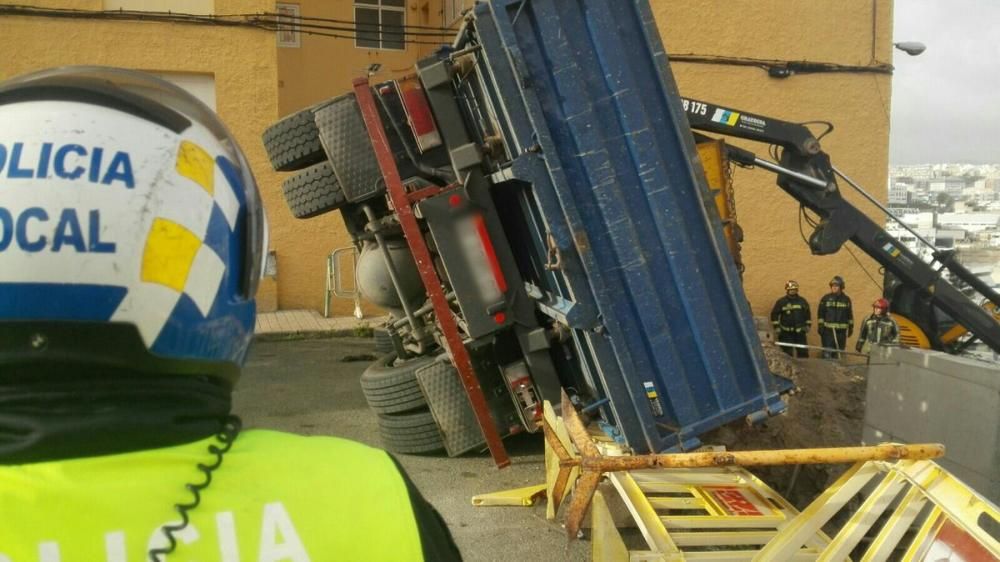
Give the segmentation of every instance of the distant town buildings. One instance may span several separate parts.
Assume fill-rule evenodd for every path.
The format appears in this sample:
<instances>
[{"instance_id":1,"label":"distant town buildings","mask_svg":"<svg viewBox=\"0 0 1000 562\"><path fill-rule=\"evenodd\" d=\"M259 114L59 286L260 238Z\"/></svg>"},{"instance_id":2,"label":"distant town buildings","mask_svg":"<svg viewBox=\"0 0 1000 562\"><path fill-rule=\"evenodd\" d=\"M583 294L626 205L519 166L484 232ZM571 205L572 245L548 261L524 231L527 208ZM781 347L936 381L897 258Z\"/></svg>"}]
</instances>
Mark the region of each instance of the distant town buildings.
<instances>
[{"instance_id":1,"label":"distant town buildings","mask_svg":"<svg viewBox=\"0 0 1000 562\"><path fill-rule=\"evenodd\" d=\"M1000 285L1000 164L981 165L961 164L924 164L912 166L890 166L888 204L890 211L905 227L892 219L887 219L886 230L923 259L930 261L935 249L954 249L958 251L960 261L993 285ZM929 248L918 236L933 246Z\"/></svg>"},{"instance_id":2,"label":"distant town buildings","mask_svg":"<svg viewBox=\"0 0 1000 562\"><path fill-rule=\"evenodd\" d=\"M888 193L888 202L890 206L900 206L905 207L909 201L909 193L913 190L914 184L911 178L898 178L890 177L890 183Z\"/></svg>"},{"instance_id":3,"label":"distant town buildings","mask_svg":"<svg viewBox=\"0 0 1000 562\"><path fill-rule=\"evenodd\" d=\"M957 212L962 214L979 212L1000 213L1000 164L979 165L963 164L924 164L911 166L890 166L889 206L894 207L905 207L941 213Z\"/></svg>"}]
</instances>

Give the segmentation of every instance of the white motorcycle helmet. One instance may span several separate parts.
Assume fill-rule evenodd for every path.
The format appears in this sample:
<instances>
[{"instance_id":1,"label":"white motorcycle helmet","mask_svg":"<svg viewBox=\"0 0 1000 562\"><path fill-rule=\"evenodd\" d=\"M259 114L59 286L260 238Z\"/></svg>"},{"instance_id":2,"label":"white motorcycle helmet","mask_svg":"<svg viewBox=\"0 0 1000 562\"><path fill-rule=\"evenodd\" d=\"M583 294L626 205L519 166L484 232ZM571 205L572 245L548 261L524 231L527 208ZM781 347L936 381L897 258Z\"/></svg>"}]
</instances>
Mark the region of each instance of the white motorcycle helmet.
<instances>
[{"instance_id":1,"label":"white motorcycle helmet","mask_svg":"<svg viewBox=\"0 0 1000 562\"><path fill-rule=\"evenodd\" d=\"M236 141L212 111L186 91L158 78L136 71L99 67L66 67L26 75L0 84L0 371L32 373L47 369L106 370L215 376L234 384L249 348L255 321L254 297L261 271L266 234L265 221L255 180Z\"/></svg>"}]
</instances>

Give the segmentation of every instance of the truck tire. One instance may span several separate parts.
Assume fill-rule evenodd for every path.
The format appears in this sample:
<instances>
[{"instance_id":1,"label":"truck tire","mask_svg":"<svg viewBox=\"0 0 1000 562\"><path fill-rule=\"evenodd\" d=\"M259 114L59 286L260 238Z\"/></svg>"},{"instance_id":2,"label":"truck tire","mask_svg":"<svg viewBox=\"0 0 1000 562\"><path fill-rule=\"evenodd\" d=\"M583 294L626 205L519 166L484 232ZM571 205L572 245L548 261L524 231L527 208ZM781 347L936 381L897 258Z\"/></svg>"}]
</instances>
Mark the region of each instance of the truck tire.
<instances>
[{"instance_id":1,"label":"truck tire","mask_svg":"<svg viewBox=\"0 0 1000 562\"><path fill-rule=\"evenodd\" d=\"M435 361L433 357L418 357L397 365L395 351L384 355L371 364L361 376L361 387L370 408L377 414L393 414L427 407L427 403L416 379L415 371ZM410 423L403 421L404 425Z\"/></svg>"},{"instance_id":2,"label":"truck tire","mask_svg":"<svg viewBox=\"0 0 1000 562\"><path fill-rule=\"evenodd\" d=\"M387 330L383 328L374 328L373 333L374 349L377 354L386 354L394 351L393 339Z\"/></svg>"},{"instance_id":3,"label":"truck tire","mask_svg":"<svg viewBox=\"0 0 1000 562\"><path fill-rule=\"evenodd\" d=\"M423 432L438 429L430 411L426 409L422 410L413 412L407 414L389 415L378 415L380 430L392 435L403 435Z\"/></svg>"},{"instance_id":4,"label":"truck tire","mask_svg":"<svg viewBox=\"0 0 1000 562\"><path fill-rule=\"evenodd\" d=\"M342 189L333 172L328 160L307 168L286 179L283 184L283 190L287 205L292 213L296 218L303 219L314 217L337 209L343 206L346 202Z\"/></svg>"},{"instance_id":5,"label":"truck tire","mask_svg":"<svg viewBox=\"0 0 1000 562\"><path fill-rule=\"evenodd\" d=\"M384 445L387 451L399 454L417 454L438 452L444 449L444 445L439 435L420 439L414 439L402 441L394 440L390 440L384 437L382 439Z\"/></svg>"},{"instance_id":6,"label":"truck tire","mask_svg":"<svg viewBox=\"0 0 1000 562\"><path fill-rule=\"evenodd\" d=\"M262 136L263 143L273 168L277 171L291 171L298 170L322 161L326 158L319 137L319 132L314 120L313 111L318 108L314 106L300 111L284 118L267 128Z\"/></svg>"},{"instance_id":7,"label":"truck tire","mask_svg":"<svg viewBox=\"0 0 1000 562\"><path fill-rule=\"evenodd\" d=\"M427 403L421 391L418 389L401 391L396 393L379 395L378 397L372 397L366 394L366 400L371 410L377 413L386 414L390 414L406 412L426 407Z\"/></svg>"},{"instance_id":8,"label":"truck tire","mask_svg":"<svg viewBox=\"0 0 1000 562\"><path fill-rule=\"evenodd\" d=\"M380 434L386 449L392 452L408 454L434 452L444 449L443 440L430 412L425 410L402 414L390 415L378 414L378 419Z\"/></svg>"}]
</instances>

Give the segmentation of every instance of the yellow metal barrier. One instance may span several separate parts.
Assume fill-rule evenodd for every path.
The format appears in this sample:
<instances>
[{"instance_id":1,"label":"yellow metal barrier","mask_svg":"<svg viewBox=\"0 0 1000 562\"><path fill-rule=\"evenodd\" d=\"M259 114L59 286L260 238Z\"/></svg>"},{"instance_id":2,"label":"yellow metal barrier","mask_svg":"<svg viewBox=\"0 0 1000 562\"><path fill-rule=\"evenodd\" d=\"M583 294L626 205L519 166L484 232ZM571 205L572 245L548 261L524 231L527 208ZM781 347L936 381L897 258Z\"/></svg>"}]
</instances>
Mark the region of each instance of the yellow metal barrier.
<instances>
[{"instance_id":1,"label":"yellow metal barrier","mask_svg":"<svg viewBox=\"0 0 1000 562\"><path fill-rule=\"evenodd\" d=\"M536 499L545 495L546 490L546 486L543 484L514 489L476 495L472 499L472 505L479 507L494 506L519 506L526 507L534 505Z\"/></svg>"},{"instance_id":2,"label":"yellow metal barrier","mask_svg":"<svg viewBox=\"0 0 1000 562\"><path fill-rule=\"evenodd\" d=\"M743 460L740 453L707 452L694 455L650 455L633 458L611 441L589 439L585 444L571 405L562 405L571 422L568 427L545 403L547 486L550 513L556 513L563 498L573 495L566 512L567 528L575 536L574 505L586 505L581 496L594 493L590 507L593 560L604 562L675 561L835 561L974 562L1000 560L1000 510L931 460L916 455L936 456L932 445L899 450L898 459L881 453L896 446L869 448L844 448L842 454L832 455L821 449L813 451L826 458L849 459L864 455L877 459L857 462L801 512L743 467L725 463L771 457L757 454ZM700 457L716 459L721 465L696 468L658 468L669 462L703 461ZM611 512L626 513L630 524L617 527ZM593 493L602 474L612 486ZM786 451L796 458L810 462L805 452ZM616 468L641 464L654 467L626 470ZM635 531L623 537L621 528Z\"/></svg>"},{"instance_id":3,"label":"yellow metal barrier","mask_svg":"<svg viewBox=\"0 0 1000 562\"><path fill-rule=\"evenodd\" d=\"M605 562L646 560L681 561L779 561L789 560L836 561L840 560L926 562L936 561L974 562L1000 560L1000 547L995 530L1000 527L999 510L931 460L902 460L858 462L800 514L773 490L742 468L645 470L609 474L618 498L595 500L592 507L593 560ZM626 544L612 522L608 504L615 500L628 509L645 547L623 551L607 545ZM830 537L822 529L836 528Z\"/></svg>"},{"instance_id":4,"label":"yellow metal barrier","mask_svg":"<svg viewBox=\"0 0 1000 562\"><path fill-rule=\"evenodd\" d=\"M900 446L782 451L795 462L834 462L860 458L875 459L856 462L801 513L774 490L737 463L755 465L775 459L774 452L728 453L716 450L692 454L631 456L614 442L587 432L566 400L562 407L569 423L557 416L548 401L544 403L546 485L480 497L479 505L530 505L528 498L545 489L549 519L554 519L565 497L570 502L565 511L567 532L574 538L589 504L593 561L602 562L705 561L718 562L823 561L1000 562L1000 510L930 459L940 454L936 445ZM612 514L619 514L619 526Z\"/></svg>"}]
</instances>

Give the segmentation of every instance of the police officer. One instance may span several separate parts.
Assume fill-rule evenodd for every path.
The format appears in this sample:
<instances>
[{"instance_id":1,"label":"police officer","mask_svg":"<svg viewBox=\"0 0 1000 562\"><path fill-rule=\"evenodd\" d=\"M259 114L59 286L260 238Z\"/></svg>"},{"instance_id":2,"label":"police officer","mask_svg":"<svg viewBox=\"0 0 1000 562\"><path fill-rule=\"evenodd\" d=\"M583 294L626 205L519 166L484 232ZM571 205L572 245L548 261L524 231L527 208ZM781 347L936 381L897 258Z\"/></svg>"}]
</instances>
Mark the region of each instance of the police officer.
<instances>
[{"instance_id":1,"label":"police officer","mask_svg":"<svg viewBox=\"0 0 1000 562\"><path fill-rule=\"evenodd\" d=\"M884 298L880 298L873 302L873 313L863 322L855 348L859 352L869 354L872 344L893 344L899 342L899 327L895 320L888 314L889 308L889 302Z\"/></svg>"},{"instance_id":2,"label":"police officer","mask_svg":"<svg viewBox=\"0 0 1000 562\"><path fill-rule=\"evenodd\" d=\"M783 346L779 343L786 343L803 345L807 344L807 335L811 327L811 314L808 302L799 295L799 284L793 280L788 280L785 285L786 295L776 301L771 312L771 321L778 339L779 345L785 353L799 357L808 357L808 350L804 348L796 348Z\"/></svg>"},{"instance_id":3,"label":"police officer","mask_svg":"<svg viewBox=\"0 0 1000 562\"><path fill-rule=\"evenodd\" d=\"M838 275L833 277L829 284L830 292L823 296L819 303L817 313L818 326L823 348L844 350L846 346L846 341L853 333L854 323L851 299L844 293L845 283L842 277ZM839 358L839 353L824 351L823 358Z\"/></svg>"},{"instance_id":4,"label":"police officer","mask_svg":"<svg viewBox=\"0 0 1000 562\"><path fill-rule=\"evenodd\" d=\"M387 453L344 439L300 436L265 430L242 431L231 411L231 396L253 336L256 291L265 243L265 222L254 178L233 138L208 108L179 88L146 74L98 67L73 67L41 72L0 84L0 214L11 217L12 228L0 228L0 315L0 555L2 561L280 560L296 562L338 560L452 560L460 557L442 521Z\"/></svg>"}]
</instances>

